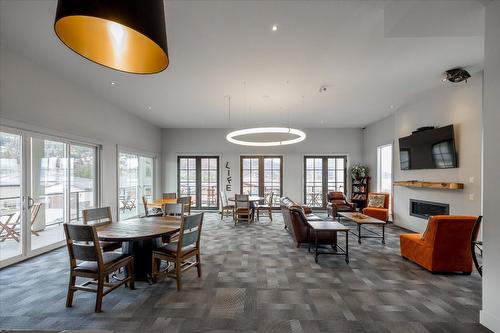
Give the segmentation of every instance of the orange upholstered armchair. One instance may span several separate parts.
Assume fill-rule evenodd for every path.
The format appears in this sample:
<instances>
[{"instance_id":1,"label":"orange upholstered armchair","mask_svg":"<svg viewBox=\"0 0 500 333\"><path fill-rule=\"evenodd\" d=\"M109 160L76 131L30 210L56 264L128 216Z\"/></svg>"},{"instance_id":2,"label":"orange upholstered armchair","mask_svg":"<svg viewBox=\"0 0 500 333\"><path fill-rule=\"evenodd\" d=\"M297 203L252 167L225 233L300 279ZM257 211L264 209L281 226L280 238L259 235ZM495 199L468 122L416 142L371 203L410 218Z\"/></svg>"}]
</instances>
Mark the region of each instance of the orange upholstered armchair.
<instances>
[{"instance_id":1,"label":"orange upholstered armchair","mask_svg":"<svg viewBox=\"0 0 500 333\"><path fill-rule=\"evenodd\" d=\"M469 275L472 271L471 238L475 222L478 218L474 216L464 216L438 215L430 218L428 222L427 228L424 234L400 234L400 244L401 256L416 263L432 272L462 272Z\"/></svg>"},{"instance_id":2,"label":"orange upholstered armchair","mask_svg":"<svg viewBox=\"0 0 500 333\"><path fill-rule=\"evenodd\" d=\"M390 195L389 193L375 192L370 192L368 195L368 203L369 205L369 201L370 195L383 195L384 197L384 202L383 207L378 208L369 206L363 209L363 214L367 215L374 218L387 222L389 218L389 207Z\"/></svg>"}]
</instances>

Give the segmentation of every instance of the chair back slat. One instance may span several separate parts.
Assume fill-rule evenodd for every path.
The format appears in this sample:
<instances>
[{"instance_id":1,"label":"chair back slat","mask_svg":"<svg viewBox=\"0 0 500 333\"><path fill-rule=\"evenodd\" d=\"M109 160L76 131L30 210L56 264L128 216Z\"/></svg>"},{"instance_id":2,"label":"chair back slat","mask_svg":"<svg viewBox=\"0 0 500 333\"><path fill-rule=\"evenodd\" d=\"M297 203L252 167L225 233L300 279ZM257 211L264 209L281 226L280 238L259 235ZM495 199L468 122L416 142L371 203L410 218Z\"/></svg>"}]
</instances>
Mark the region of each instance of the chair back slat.
<instances>
[{"instance_id":1,"label":"chair back slat","mask_svg":"<svg viewBox=\"0 0 500 333\"><path fill-rule=\"evenodd\" d=\"M180 216L184 215L184 205L179 203L166 203L163 208L164 215L175 216Z\"/></svg>"},{"instance_id":2,"label":"chair back slat","mask_svg":"<svg viewBox=\"0 0 500 333\"><path fill-rule=\"evenodd\" d=\"M99 225L112 223L112 219L111 208L109 207L104 207L100 208L96 208L83 210L83 223L86 224Z\"/></svg>"},{"instance_id":3,"label":"chair back slat","mask_svg":"<svg viewBox=\"0 0 500 333\"><path fill-rule=\"evenodd\" d=\"M185 247L196 243L198 239L199 234L198 230L193 230L195 231L185 232L184 231L182 242L182 246Z\"/></svg>"},{"instance_id":4,"label":"chair back slat","mask_svg":"<svg viewBox=\"0 0 500 333\"><path fill-rule=\"evenodd\" d=\"M266 205L270 207L272 207L273 203L274 192L269 192L265 194L265 201L264 199L265 205Z\"/></svg>"},{"instance_id":5,"label":"chair back slat","mask_svg":"<svg viewBox=\"0 0 500 333\"><path fill-rule=\"evenodd\" d=\"M235 197L235 208L238 209L245 208L243 209L248 209L250 208L249 195L243 194L236 194Z\"/></svg>"},{"instance_id":6,"label":"chair back slat","mask_svg":"<svg viewBox=\"0 0 500 333\"><path fill-rule=\"evenodd\" d=\"M176 199L177 197L176 193L174 192L165 192L164 194L163 192L162 198L165 199Z\"/></svg>"},{"instance_id":7,"label":"chair back slat","mask_svg":"<svg viewBox=\"0 0 500 333\"><path fill-rule=\"evenodd\" d=\"M149 217L148 204L146 196L142 196L142 200L144 208L146 218L148 215Z\"/></svg>"},{"instance_id":8,"label":"chair back slat","mask_svg":"<svg viewBox=\"0 0 500 333\"><path fill-rule=\"evenodd\" d=\"M179 235L178 250L179 252L184 247L195 244L199 245L200 235L201 237L201 232L203 217L203 213L193 215L185 216L183 217Z\"/></svg>"},{"instance_id":9,"label":"chair back slat","mask_svg":"<svg viewBox=\"0 0 500 333\"><path fill-rule=\"evenodd\" d=\"M229 206L229 202L226 194L225 191L221 190L220 192L219 190L221 201L221 203L223 207Z\"/></svg>"},{"instance_id":10,"label":"chair back slat","mask_svg":"<svg viewBox=\"0 0 500 333\"><path fill-rule=\"evenodd\" d=\"M94 240L93 235L92 226L88 225L66 224L65 225L65 229L67 232L67 238L76 242L93 242Z\"/></svg>"},{"instance_id":11,"label":"chair back slat","mask_svg":"<svg viewBox=\"0 0 500 333\"><path fill-rule=\"evenodd\" d=\"M68 250L71 260L97 261L102 263L102 254L95 226L91 225L71 224L64 223L64 228Z\"/></svg>"},{"instance_id":12,"label":"chair back slat","mask_svg":"<svg viewBox=\"0 0 500 333\"><path fill-rule=\"evenodd\" d=\"M72 244L73 252L74 256L76 260L89 261L97 261L98 259L98 255L96 252L94 244L74 243Z\"/></svg>"},{"instance_id":13,"label":"chair back slat","mask_svg":"<svg viewBox=\"0 0 500 333\"><path fill-rule=\"evenodd\" d=\"M184 196L177 198L177 204L183 204L184 206L184 212L189 215L191 210L191 196Z\"/></svg>"}]
</instances>

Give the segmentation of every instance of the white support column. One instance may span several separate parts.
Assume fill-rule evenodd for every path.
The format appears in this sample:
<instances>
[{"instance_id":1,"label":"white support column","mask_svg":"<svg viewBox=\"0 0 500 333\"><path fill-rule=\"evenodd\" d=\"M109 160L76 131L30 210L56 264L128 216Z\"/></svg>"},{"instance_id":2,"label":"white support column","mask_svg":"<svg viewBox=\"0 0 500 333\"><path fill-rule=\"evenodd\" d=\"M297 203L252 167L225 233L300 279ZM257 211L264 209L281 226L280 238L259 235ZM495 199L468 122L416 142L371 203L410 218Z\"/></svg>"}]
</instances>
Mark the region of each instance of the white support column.
<instances>
[{"instance_id":1,"label":"white support column","mask_svg":"<svg viewBox=\"0 0 500 333\"><path fill-rule=\"evenodd\" d=\"M493 0L486 6L485 41L484 93L483 114L483 208L484 221L483 228L484 256L483 261L484 267L483 272L483 306L480 315L480 323L495 332L500 332L500 290L498 286L500 279L500 223L498 206L500 202L500 150L498 145L500 141L500 8L500 0Z\"/></svg>"}]
</instances>

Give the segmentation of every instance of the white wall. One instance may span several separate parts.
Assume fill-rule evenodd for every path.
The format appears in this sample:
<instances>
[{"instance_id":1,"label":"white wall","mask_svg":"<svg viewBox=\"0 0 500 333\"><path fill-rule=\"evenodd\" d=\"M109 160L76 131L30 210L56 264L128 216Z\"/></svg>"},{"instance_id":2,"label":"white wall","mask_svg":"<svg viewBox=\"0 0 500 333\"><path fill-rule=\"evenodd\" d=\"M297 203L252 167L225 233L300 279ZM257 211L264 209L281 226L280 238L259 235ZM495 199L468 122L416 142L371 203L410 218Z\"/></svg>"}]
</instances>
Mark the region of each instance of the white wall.
<instances>
[{"instance_id":1,"label":"white wall","mask_svg":"<svg viewBox=\"0 0 500 333\"><path fill-rule=\"evenodd\" d=\"M232 171L233 185L231 194L239 193L240 181L239 169L240 165L240 155L253 154L260 154L267 155L274 154L283 156L283 194L297 201L303 201L303 154L320 154L331 155L336 154L348 156L348 165L362 162L362 136L361 129L317 129L305 130L307 136L306 140L298 144L280 147L247 147L235 145L226 141L225 136L231 130L223 129L163 129L163 154L165 170L164 177L164 190L169 191L177 191L177 156L191 154L220 155L221 168L229 161ZM226 186L224 169L222 169L222 186Z\"/></svg>"},{"instance_id":2,"label":"white wall","mask_svg":"<svg viewBox=\"0 0 500 333\"><path fill-rule=\"evenodd\" d=\"M483 261L484 265L483 282L483 306L480 316L480 322L494 332L500 332L500 290L498 286L500 279L500 224L499 215L500 193L500 1L496 0L489 3L486 9L485 44L485 61L483 127L483 198L483 211L484 217L483 230L484 254Z\"/></svg>"},{"instance_id":3,"label":"white wall","mask_svg":"<svg viewBox=\"0 0 500 333\"><path fill-rule=\"evenodd\" d=\"M482 73L477 73L466 83L456 84L444 83L432 90L422 93L401 107L391 116L368 126L364 131L364 163L370 166L372 170L372 185L376 186L376 147L394 141L393 174L394 180L415 180L461 182L465 184L465 190L451 191L424 189L418 189L394 186L394 204L393 219L396 224L411 230L421 232L425 229L427 221L409 215L409 198L446 203L450 204L450 214L458 214L479 215L481 211L481 136L482 126L481 121L482 99ZM445 170L415 170L401 171L399 164L399 153L398 138L409 135L414 130L423 126L444 126L451 124L455 125L456 146L459 156L459 167Z\"/></svg>"},{"instance_id":4,"label":"white wall","mask_svg":"<svg viewBox=\"0 0 500 333\"><path fill-rule=\"evenodd\" d=\"M371 179L369 189L374 191L377 190L377 147L394 143L394 132L395 128L394 123L394 114L369 125L363 131L363 154L364 164L369 167Z\"/></svg>"},{"instance_id":5,"label":"white wall","mask_svg":"<svg viewBox=\"0 0 500 333\"><path fill-rule=\"evenodd\" d=\"M117 145L157 154L161 160L161 130L141 119L114 106L75 84L63 79L53 72L41 67L30 60L8 51L2 46L0 56L0 121L2 125L13 126L61 136L71 139L78 139L102 145L102 204L113 208L113 213L116 218L117 194L116 151ZM159 191L161 186L156 186Z\"/></svg>"}]
</instances>

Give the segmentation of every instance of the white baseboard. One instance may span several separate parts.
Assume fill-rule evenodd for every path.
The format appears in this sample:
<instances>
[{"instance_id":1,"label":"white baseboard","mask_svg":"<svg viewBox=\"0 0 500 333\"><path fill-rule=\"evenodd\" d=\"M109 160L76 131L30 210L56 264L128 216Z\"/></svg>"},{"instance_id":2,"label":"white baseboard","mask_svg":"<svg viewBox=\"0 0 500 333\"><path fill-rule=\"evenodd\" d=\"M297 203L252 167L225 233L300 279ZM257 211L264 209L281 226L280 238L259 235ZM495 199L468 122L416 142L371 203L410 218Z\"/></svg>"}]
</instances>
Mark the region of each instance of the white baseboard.
<instances>
[{"instance_id":1,"label":"white baseboard","mask_svg":"<svg viewBox=\"0 0 500 333\"><path fill-rule=\"evenodd\" d=\"M480 314L480 324L486 327L492 331L495 332L500 333L500 319L495 317L492 315L488 313L481 309Z\"/></svg>"}]
</instances>

